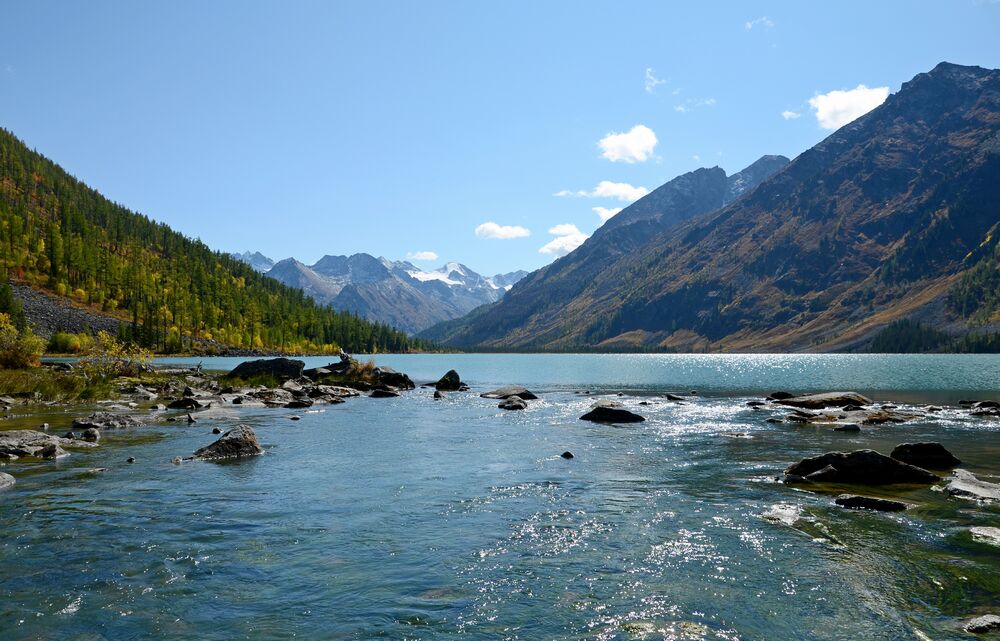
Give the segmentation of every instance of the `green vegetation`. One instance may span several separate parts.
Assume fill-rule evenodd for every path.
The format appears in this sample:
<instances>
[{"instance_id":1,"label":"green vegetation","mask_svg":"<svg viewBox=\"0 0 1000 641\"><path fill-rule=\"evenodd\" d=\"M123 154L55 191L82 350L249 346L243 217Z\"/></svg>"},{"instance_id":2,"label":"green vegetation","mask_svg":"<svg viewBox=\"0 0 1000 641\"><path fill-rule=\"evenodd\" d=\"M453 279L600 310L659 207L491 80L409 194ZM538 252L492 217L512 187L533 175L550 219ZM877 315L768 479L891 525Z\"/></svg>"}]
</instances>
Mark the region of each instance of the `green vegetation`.
<instances>
[{"instance_id":1,"label":"green vegetation","mask_svg":"<svg viewBox=\"0 0 1000 641\"><path fill-rule=\"evenodd\" d=\"M0 313L0 369L17 369L38 366L46 342L32 334L31 330L26 328L19 331L11 320L10 316L4 313Z\"/></svg>"},{"instance_id":2,"label":"green vegetation","mask_svg":"<svg viewBox=\"0 0 1000 641\"><path fill-rule=\"evenodd\" d=\"M1000 353L1000 333L971 333L960 337L956 337L940 331L919 322L908 319L903 319L889 324L874 338L868 349L870 353L914 353L937 352L962 353Z\"/></svg>"},{"instance_id":3,"label":"green vegetation","mask_svg":"<svg viewBox=\"0 0 1000 641\"><path fill-rule=\"evenodd\" d=\"M190 350L209 344L302 353L335 353L341 348L354 352L410 351L424 346L388 326L370 323L352 315L321 307L303 293L257 273L247 265L108 200L23 143L8 131L0 129L0 272L71 300L76 304L123 320L122 337L164 354ZM6 293L0 292L0 306Z\"/></svg>"},{"instance_id":4,"label":"green vegetation","mask_svg":"<svg viewBox=\"0 0 1000 641\"><path fill-rule=\"evenodd\" d=\"M993 237L998 230L994 227L980 246L969 258L976 259L972 267L965 272L957 284L953 286L949 292L947 303L949 310L974 323L986 323L995 317L1000 309L1000 241L1000 236Z\"/></svg>"},{"instance_id":5,"label":"green vegetation","mask_svg":"<svg viewBox=\"0 0 1000 641\"><path fill-rule=\"evenodd\" d=\"M5 396L35 399L41 401L55 401L62 402L94 400L112 398L116 395L113 384L106 379L89 380L77 373L69 372L59 372L46 367L14 370L0 370L0 396Z\"/></svg>"}]
</instances>

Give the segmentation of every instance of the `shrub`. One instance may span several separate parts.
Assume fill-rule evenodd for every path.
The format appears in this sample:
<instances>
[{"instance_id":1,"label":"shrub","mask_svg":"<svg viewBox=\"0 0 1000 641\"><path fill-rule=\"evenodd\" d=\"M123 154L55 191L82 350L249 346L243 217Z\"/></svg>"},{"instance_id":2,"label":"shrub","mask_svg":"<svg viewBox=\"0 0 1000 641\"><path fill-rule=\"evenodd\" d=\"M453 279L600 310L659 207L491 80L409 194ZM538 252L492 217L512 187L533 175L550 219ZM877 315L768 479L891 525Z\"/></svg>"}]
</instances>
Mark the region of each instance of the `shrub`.
<instances>
[{"instance_id":1,"label":"shrub","mask_svg":"<svg viewBox=\"0 0 1000 641\"><path fill-rule=\"evenodd\" d=\"M100 331L86 355L79 362L79 366L89 378L109 378L119 376L137 376L149 370L152 357L151 352L135 345L124 343L105 331Z\"/></svg>"},{"instance_id":2,"label":"shrub","mask_svg":"<svg viewBox=\"0 0 1000 641\"><path fill-rule=\"evenodd\" d=\"M46 351L59 354L79 353L81 350L81 342L79 336L66 332L56 332L51 338Z\"/></svg>"},{"instance_id":3,"label":"shrub","mask_svg":"<svg viewBox=\"0 0 1000 641\"><path fill-rule=\"evenodd\" d=\"M0 313L0 368L7 369L20 369L40 365L40 358L44 350L45 342L33 334L29 328L19 332L8 314Z\"/></svg>"}]
</instances>

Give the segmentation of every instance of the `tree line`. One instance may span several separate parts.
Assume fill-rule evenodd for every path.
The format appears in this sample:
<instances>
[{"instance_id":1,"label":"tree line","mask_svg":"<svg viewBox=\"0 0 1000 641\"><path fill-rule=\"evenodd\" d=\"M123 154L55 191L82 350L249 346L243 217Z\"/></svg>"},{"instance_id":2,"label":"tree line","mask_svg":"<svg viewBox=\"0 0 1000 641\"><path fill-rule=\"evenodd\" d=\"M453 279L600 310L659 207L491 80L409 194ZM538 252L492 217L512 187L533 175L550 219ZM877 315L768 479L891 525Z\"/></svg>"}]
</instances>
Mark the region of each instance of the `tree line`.
<instances>
[{"instance_id":1,"label":"tree line","mask_svg":"<svg viewBox=\"0 0 1000 641\"><path fill-rule=\"evenodd\" d=\"M217 344L239 348L303 353L333 352L341 348L351 352L398 352L424 349L428 346L386 325L368 322L352 314L320 306L302 292L259 274L243 262L111 201L20 141L10 131L0 131L0 273L120 319L127 339L162 353L185 351L194 345Z\"/></svg>"}]
</instances>

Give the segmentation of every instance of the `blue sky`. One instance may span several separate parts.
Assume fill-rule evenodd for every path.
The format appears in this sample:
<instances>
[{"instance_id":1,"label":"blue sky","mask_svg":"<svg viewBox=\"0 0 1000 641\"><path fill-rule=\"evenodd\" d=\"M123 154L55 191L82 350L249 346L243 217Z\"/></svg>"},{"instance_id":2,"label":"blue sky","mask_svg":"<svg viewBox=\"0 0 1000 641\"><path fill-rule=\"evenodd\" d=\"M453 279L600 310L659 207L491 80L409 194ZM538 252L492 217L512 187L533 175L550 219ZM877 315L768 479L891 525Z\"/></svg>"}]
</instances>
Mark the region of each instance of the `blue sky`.
<instances>
[{"instance_id":1,"label":"blue sky","mask_svg":"<svg viewBox=\"0 0 1000 641\"><path fill-rule=\"evenodd\" d=\"M426 268L455 259L483 273L538 268L578 243L619 206L685 171L717 164L732 174L767 152L794 156L824 138L837 124L879 101L890 90L942 60L1000 68L1000 0L956 0L948 2L494 2L7 2L0 48L0 124L112 199L225 251L259 250L276 259L294 256L310 264L325 254L371 253L397 259L433 253L439 258L416 262Z\"/></svg>"}]
</instances>

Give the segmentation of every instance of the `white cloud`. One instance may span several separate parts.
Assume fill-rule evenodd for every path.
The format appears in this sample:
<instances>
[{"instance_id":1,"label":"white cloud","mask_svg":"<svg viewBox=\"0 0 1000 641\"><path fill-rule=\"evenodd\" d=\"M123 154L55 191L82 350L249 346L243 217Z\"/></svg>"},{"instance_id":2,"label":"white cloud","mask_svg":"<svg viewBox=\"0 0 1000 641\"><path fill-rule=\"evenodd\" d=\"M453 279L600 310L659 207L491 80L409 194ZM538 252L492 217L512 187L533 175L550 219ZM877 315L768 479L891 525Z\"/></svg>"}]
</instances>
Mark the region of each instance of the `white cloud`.
<instances>
[{"instance_id":1,"label":"white cloud","mask_svg":"<svg viewBox=\"0 0 1000 641\"><path fill-rule=\"evenodd\" d=\"M885 101L889 93L889 87L879 87L869 88L860 83L855 89L847 90L837 90L824 94L819 94L809 99L809 105L814 110L817 121L822 128L831 130L840 128L877 107Z\"/></svg>"},{"instance_id":2,"label":"white cloud","mask_svg":"<svg viewBox=\"0 0 1000 641\"><path fill-rule=\"evenodd\" d=\"M654 69L648 66L645 70L644 88L647 93L653 93L658 85L666 83L666 81L661 79L656 78Z\"/></svg>"},{"instance_id":3,"label":"white cloud","mask_svg":"<svg viewBox=\"0 0 1000 641\"><path fill-rule=\"evenodd\" d=\"M581 245L587 240L588 236L584 234L573 224L566 223L557 225L549 229L549 233L557 237L539 249L539 253L561 256L569 253Z\"/></svg>"},{"instance_id":4,"label":"white cloud","mask_svg":"<svg viewBox=\"0 0 1000 641\"><path fill-rule=\"evenodd\" d=\"M717 100L711 97L706 99L687 99L684 103L675 105L674 110L680 113L685 113L690 111L695 108L702 107L712 107L717 105Z\"/></svg>"},{"instance_id":5,"label":"white cloud","mask_svg":"<svg viewBox=\"0 0 1000 641\"><path fill-rule=\"evenodd\" d=\"M562 190L554 194L555 196L562 197L572 196L577 197L600 198L610 198L619 200L625 202L632 202L644 196L648 193L648 189L642 186L634 186L630 184L614 182L605 180L600 182L592 191L580 191Z\"/></svg>"},{"instance_id":6,"label":"white cloud","mask_svg":"<svg viewBox=\"0 0 1000 641\"><path fill-rule=\"evenodd\" d=\"M767 16L762 16L745 23L745 29L749 31L758 26L765 28L773 28L776 24Z\"/></svg>"},{"instance_id":7,"label":"white cloud","mask_svg":"<svg viewBox=\"0 0 1000 641\"><path fill-rule=\"evenodd\" d=\"M617 133L613 132L608 134L597 143L602 150L603 157L613 162L623 162L630 163L643 162L650 157L658 141L654 131L640 123L625 133Z\"/></svg>"},{"instance_id":8,"label":"white cloud","mask_svg":"<svg viewBox=\"0 0 1000 641\"><path fill-rule=\"evenodd\" d=\"M410 260L425 261L433 261L438 260L439 256L435 252L431 251L419 251L417 252L412 252L407 254L407 258Z\"/></svg>"},{"instance_id":9,"label":"white cloud","mask_svg":"<svg viewBox=\"0 0 1000 641\"><path fill-rule=\"evenodd\" d=\"M675 105L674 108L675 111L680 113L684 113L688 111L687 107L683 105Z\"/></svg>"},{"instance_id":10,"label":"white cloud","mask_svg":"<svg viewBox=\"0 0 1000 641\"><path fill-rule=\"evenodd\" d=\"M504 240L519 238L530 236L530 231L524 227L500 225L494 222L490 221L479 225L475 230L475 235L480 237Z\"/></svg>"},{"instance_id":11,"label":"white cloud","mask_svg":"<svg viewBox=\"0 0 1000 641\"><path fill-rule=\"evenodd\" d=\"M692 156L692 159L697 162L699 162L701 161L701 157L698 155L696 154Z\"/></svg>"},{"instance_id":12,"label":"white cloud","mask_svg":"<svg viewBox=\"0 0 1000 641\"><path fill-rule=\"evenodd\" d=\"M623 208L614 208L596 207L591 208L600 218L602 222L605 222L617 214L622 211Z\"/></svg>"},{"instance_id":13,"label":"white cloud","mask_svg":"<svg viewBox=\"0 0 1000 641\"><path fill-rule=\"evenodd\" d=\"M791 120L800 118L801 114L797 112L789 110L786 110L781 113L782 118L786 120Z\"/></svg>"}]
</instances>

